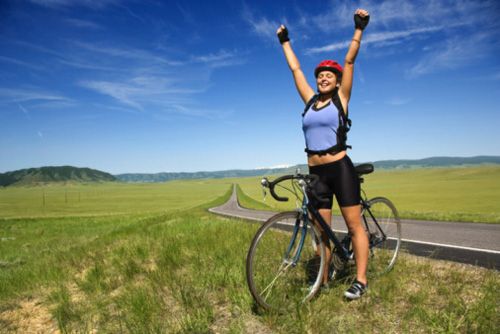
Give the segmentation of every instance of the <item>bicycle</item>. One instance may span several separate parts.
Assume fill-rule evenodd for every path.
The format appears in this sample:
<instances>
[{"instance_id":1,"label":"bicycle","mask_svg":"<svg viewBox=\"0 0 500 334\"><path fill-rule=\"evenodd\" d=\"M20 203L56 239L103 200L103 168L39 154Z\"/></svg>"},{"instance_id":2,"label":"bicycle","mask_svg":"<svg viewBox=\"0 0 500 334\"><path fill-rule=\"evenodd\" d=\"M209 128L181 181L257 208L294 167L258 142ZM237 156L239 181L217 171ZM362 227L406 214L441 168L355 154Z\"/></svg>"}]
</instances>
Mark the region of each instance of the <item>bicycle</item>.
<instances>
[{"instance_id":1,"label":"bicycle","mask_svg":"<svg viewBox=\"0 0 500 334\"><path fill-rule=\"evenodd\" d=\"M299 169L295 175L285 175L271 182L264 178L261 183L266 197L266 187L277 201L288 201L288 197L281 197L276 194L275 187L279 186L295 195L297 201L297 210L279 213L266 221L257 232L249 248L246 264L247 282L251 293L256 302L265 309L281 312L286 312L311 299L319 290L324 276L326 249L314 220L324 229L333 244L328 276L330 280L336 279L350 261L354 259L351 239L348 233L340 240L309 201L311 196L320 201L324 200L312 191L319 178L312 174L300 174ZM361 188L361 200L363 224L368 235L370 252L367 276L376 277L385 274L394 266L401 244L401 224L396 208L388 199L381 197L369 199ZM374 168L372 164L363 164L355 167L361 185L364 180L361 176L373 172ZM287 180L291 180L291 188L279 184ZM302 206L298 205L301 200Z\"/></svg>"}]
</instances>

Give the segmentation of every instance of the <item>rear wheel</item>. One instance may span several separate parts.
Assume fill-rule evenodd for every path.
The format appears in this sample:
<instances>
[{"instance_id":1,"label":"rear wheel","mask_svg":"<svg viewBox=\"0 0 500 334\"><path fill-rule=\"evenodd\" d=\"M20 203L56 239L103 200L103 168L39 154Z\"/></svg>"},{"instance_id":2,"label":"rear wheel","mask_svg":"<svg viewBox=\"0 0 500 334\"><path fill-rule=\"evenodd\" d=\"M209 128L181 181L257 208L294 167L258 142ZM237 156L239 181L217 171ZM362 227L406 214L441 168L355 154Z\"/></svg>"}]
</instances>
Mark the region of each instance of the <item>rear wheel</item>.
<instances>
[{"instance_id":1,"label":"rear wheel","mask_svg":"<svg viewBox=\"0 0 500 334\"><path fill-rule=\"evenodd\" d=\"M293 264L299 250L303 227L302 215L298 212L292 211L278 214L272 217L259 229L252 242L249 251L246 264L247 282L252 295L258 304L268 310L283 312L291 309L313 297L320 287L325 266L324 262L325 256L325 246L320 237L319 231L310 219L307 223L307 231L297 264ZM290 247L294 229L297 223L300 227L295 240L287 257L285 255Z\"/></svg>"},{"instance_id":2,"label":"rear wheel","mask_svg":"<svg viewBox=\"0 0 500 334\"><path fill-rule=\"evenodd\" d=\"M388 272L393 266L397 257L401 242L401 223L397 211L392 203L387 198L378 197L368 201L366 206L363 210L363 220L369 239L370 247L368 271L368 276L380 276Z\"/></svg>"}]
</instances>

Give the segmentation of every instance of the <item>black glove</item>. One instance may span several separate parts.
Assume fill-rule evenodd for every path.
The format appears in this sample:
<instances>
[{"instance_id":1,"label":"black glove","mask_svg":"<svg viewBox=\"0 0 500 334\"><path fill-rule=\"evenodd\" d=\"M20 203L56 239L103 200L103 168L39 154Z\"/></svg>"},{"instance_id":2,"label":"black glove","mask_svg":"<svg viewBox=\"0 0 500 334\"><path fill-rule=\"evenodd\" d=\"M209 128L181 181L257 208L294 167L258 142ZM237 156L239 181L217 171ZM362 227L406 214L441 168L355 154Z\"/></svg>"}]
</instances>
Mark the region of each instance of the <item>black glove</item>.
<instances>
[{"instance_id":1,"label":"black glove","mask_svg":"<svg viewBox=\"0 0 500 334\"><path fill-rule=\"evenodd\" d=\"M290 40L288 36L288 31L286 27L278 34L278 37L281 44Z\"/></svg>"},{"instance_id":2,"label":"black glove","mask_svg":"<svg viewBox=\"0 0 500 334\"><path fill-rule=\"evenodd\" d=\"M360 16L359 14L355 14L354 16L355 28L358 29L364 30L368 24L369 22L370 16L368 15L364 17Z\"/></svg>"}]
</instances>

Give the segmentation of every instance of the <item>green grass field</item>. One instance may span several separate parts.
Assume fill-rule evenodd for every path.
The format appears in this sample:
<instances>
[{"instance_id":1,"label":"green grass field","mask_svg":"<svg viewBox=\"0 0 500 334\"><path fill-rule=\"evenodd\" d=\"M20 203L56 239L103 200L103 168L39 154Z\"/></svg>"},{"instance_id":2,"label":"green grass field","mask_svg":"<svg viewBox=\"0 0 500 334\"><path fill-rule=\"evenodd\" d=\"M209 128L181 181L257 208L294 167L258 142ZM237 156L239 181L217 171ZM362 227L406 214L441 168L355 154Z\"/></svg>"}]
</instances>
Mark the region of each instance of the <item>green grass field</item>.
<instances>
[{"instance_id":1,"label":"green grass field","mask_svg":"<svg viewBox=\"0 0 500 334\"><path fill-rule=\"evenodd\" d=\"M498 202L500 198L500 167L489 167L487 168L465 168L378 172L366 175L362 186L369 198L381 196L389 198L397 208L401 218L408 218L430 220L500 223L500 206ZM247 178L238 182L242 190L251 199L246 202L242 200L243 206L259 209L266 209L262 205L255 202L263 203L263 192L259 182L261 178ZM295 207L295 201L283 202L277 202L268 193L266 203L269 210L286 210ZM339 214L338 207L335 203L334 210Z\"/></svg>"},{"instance_id":2,"label":"green grass field","mask_svg":"<svg viewBox=\"0 0 500 334\"><path fill-rule=\"evenodd\" d=\"M177 181L160 184L125 184L50 186L35 188L0 188L0 333L51 333L59 331L65 333L391 333L500 333L500 276L498 271L401 254L392 272L370 282L370 291L360 301L348 302L341 297L349 281L336 282L333 287L296 311L283 315L262 312L254 303L246 287L244 263L249 244L259 225L212 215L206 209L223 203L229 197L233 182L239 183L243 206L276 209L270 198L263 204L258 179L226 179L218 180ZM423 212L447 215L456 208L472 220L481 221L486 217L499 217L493 202L498 198L499 168L376 173L366 177L365 189L370 196L384 195L392 199L399 208L418 201L404 212ZM433 182L432 193L449 193L464 206L430 204L426 206L419 201L430 196L420 182ZM472 193L478 193L477 200L466 206ZM477 190L480 183L485 189Z\"/></svg>"},{"instance_id":3,"label":"green grass field","mask_svg":"<svg viewBox=\"0 0 500 334\"><path fill-rule=\"evenodd\" d=\"M24 218L82 216L128 214L137 214L160 213L175 210L184 211L219 197L225 193L234 180L227 180L203 180L173 181L165 183L139 184L122 184L118 183L96 184L74 184L65 186L55 185L49 185L42 187L17 187L0 189L0 218Z\"/></svg>"}]
</instances>

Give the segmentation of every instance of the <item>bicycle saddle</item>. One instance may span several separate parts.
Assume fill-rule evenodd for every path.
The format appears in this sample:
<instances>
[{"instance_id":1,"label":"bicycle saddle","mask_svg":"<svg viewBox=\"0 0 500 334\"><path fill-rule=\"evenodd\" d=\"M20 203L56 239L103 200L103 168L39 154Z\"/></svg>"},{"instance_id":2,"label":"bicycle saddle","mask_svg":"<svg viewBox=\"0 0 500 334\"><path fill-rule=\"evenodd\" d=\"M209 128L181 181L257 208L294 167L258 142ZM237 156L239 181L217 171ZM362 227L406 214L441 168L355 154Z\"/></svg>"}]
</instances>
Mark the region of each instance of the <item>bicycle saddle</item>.
<instances>
[{"instance_id":1,"label":"bicycle saddle","mask_svg":"<svg viewBox=\"0 0 500 334\"><path fill-rule=\"evenodd\" d=\"M366 164L362 164L355 167L355 169L358 175L362 175L371 173L374 171L374 167L372 164L368 164L368 163Z\"/></svg>"}]
</instances>

